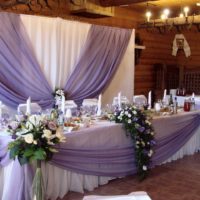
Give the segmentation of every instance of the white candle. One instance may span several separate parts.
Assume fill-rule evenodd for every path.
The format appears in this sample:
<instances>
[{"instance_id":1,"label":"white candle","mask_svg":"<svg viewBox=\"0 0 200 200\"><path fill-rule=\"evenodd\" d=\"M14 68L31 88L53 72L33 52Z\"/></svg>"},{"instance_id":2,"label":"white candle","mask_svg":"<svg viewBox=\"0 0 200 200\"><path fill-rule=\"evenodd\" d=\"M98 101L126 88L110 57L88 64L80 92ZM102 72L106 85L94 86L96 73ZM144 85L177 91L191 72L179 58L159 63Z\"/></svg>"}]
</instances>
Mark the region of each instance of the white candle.
<instances>
[{"instance_id":1,"label":"white candle","mask_svg":"<svg viewBox=\"0 0 200 200\"><path fill-rule=\"evenodd\" d=\"M66 117L68 119L72 117L71 109L68 108L66 112L65 118Z\"/></svg>"},{"instance_id":2,"label":"white candle","mask_svg":"<svg viewBox=\"0 0 200 200\"><path fill-rule=\"evenodd\" d=\"M121 92L119 92L118 95L118 104L120 110L121 107Z\"/></svg>"},{"instance_id":3,"label":"white candle","mask_svg":"<svg viewBox=\"0 0 200 200\"><path fill-rule=\"evenodd\" d=\"M195 96L194 91L192 94L192 97L194 100Z\"/></svg>"},{"instance_id":4,"label":"white candle","mask_svg":"<svg viewBox=\"0 0 200 200\"><path fill-rule=\"evenodd\" d=\"M152 92L150 91L149 90L148 97L148 109L151 109L152 108L151 101L152 97L150 96L152 96Z\"/></svg>"},{"instance_id":5,"label":"white candle","mask_svg":"<svg viewBox=\"0 0 200 200\"><path fill-rule=\"evenodd\" d=\"M102 95L100 93L98 100L98 105L97 112L97 116L100 116L101 115L101 111L102 99Z\"/></svg>"},{"instance_id":6,"label":"white candle","mask_svg":"<svg viewBox=\"0 0 200 200\"><path fill-rule=\"evenodd\" d=\"M26 105L26 114L29 115L31 114L31 98L30 96L27 100Z\"/></svg>"},{"instance_id":7,"label":"white candle","mask_svg":"<svg viewBox=\"0 0 200 200\"><path fill-rule=\"evenodd\" d=\"M63 94L61 101L61 110L64 115L65 112L65 96Z\"/></svg>"},{"instance_id":8,"label":"white candle","mask_svg":"<svg viewBox=\"0 0 200 200\"><path fill-rule=\"evenodd\" d=\"M2 102L0 100L0 120L2 117Z\"/></svg>"},{"instance_id":9,"label":"white candle","mask_svg":"<svg viewBox=\"0 0 200 200\"><path fill-rule=\"evenodd\" d=\"M167 91L165 88L163 96L163 101L167 100L166 99Z\"/></svg>"}]
</instances>

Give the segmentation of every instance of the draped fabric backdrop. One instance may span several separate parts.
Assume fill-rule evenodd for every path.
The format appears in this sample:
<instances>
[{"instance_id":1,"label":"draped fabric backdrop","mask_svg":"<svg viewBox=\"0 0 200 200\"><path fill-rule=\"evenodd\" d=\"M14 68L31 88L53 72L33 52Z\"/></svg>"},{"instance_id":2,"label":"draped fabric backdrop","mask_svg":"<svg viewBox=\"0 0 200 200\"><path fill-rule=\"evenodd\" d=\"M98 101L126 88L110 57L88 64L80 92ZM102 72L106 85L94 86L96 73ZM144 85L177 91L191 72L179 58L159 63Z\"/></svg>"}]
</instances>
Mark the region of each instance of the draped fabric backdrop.
<instances>
[{"instance_id":1,"label":"draped fabric backdrop","mask_svg":"<svg viewBox=\"0 0 200 200\"><path fill-rule=\"evenodd\" d=\"M110 27L92 25L90 32L89 32L86 44L84 47L82 54L74 70L66 84L65 89L70 99L74 100L79 104L81 104L82 100L86 98L93 98L99 95L110 82L120 63L129 42L132 30L122 29Z\"/></svg>"},{"instance_id":2,"label":"draped fabric backdrop","mask_svg":"<svg viewBox=\"0 0 200 200\"><path fill-rule=\"evenodd\" d=\"M26 29L28 35L32 42L33 48L41 68L44 73L46 78L53 89L57 87L60 88L64 88L67 79L74 69L75 65L78 60L81 51L85 43L91 24L84 23L73 21L64 20L60 18L53 18L23 15L21 15L22 21Z\"/></svg>"},{"instance_id":3,"label":"draped fabric backdrop","mask_svg":"<svg viewBox=\"0 0 200 200\"><path fill-rule=\"evenodd\" d=\"M21 18L27 31L27 32L33 43L33 47L40 64L45 75L52 88L59 87L63 88L67 81L62 78L66 77L68 79L78 62L82 48L83 48L86 41L89 30L92 26L90 24L72 21L65 20L58 18L53 18L41 17L33 16L21 15ZM116 96L119 91L124 95L128 97L131 102L134 88L134 53L135 33L133 29L132 31L131 37L129 41L128 46L117 70L113 78L109 84L104 91L102 100L104 105L112 102L113 97ZM58 48L57 51L61 52L60 58L57 57L57 55L50 47ZM54 60L54 64L49 63L51 59ZM56 27L59 27L59 30L55 31ZM44 44L42 49L41 46L41 42ZM35 31L35 26L38 31ZM60 25L54 25L58 23ZM55 39L49 39L53 37ZM59 45L61 49L58 49ZM60 34L59 36L58 31Z\"/></svg>"},{"instance_id":4,"label":"draped fabric backdrop","mask_svg":"<svg viewBox=\"0 0 200 200\"><path fill-rule=\"evenodd\" d=\"M30 95L33 101L37 102L44 108L52 106L53 100L52 93L56 86L62 89L65 84L65 90L69 98L80 102L86 98L92 98L98 96L110 83L125 53L130 40L132 30L84 24L77 22L70 22L57 18L34 17L22 15L21 18L15 14L1 13L1 21L6 23L5 28L0 30L2 52L1 57L1 74L0 78L1 88L1 100L8 105L16 108L19 103L23 103ZM127 74L133 74L133 71L128 70ZM112 99L115 94L109 94ZM128 85L131 83L126 79ZM133 68L134 64L130 62L132 65ZM23 22L20 20L22 18Z\"/></svg>"},{"instance_id":5,"label":"draped fabric backdrop","mask_svg":"<svg viewBox=\"0 0 200 200\"><path fill-rule=\"evenodd\" d=\"M19 103L24 103L27 97L31 96L33 100L39 103L44 108L52 104L52 90L49 85L44 76L36 59L32 50L32 46L27 35L22 23L21 23L19 15L9 14L5 13L1 13L0 16L0 94L0 98L3 102L12 107L17 107Z\"/></svg>"}]
</instances>

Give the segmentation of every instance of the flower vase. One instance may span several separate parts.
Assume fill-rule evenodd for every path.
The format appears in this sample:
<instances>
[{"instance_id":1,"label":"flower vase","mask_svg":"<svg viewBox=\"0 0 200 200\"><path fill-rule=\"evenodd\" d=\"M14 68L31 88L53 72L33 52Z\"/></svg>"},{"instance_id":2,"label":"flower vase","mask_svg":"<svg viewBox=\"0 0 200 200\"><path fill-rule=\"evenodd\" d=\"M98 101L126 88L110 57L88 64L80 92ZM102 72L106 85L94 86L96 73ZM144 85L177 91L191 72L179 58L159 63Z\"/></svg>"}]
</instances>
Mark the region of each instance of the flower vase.
<instances>
[{"instance_id":1,"label":"flower vase","mask_svg":"<svg viewBox=\"0 0 200 200\"><path fill-rule=\"evenodd\" d=\"M37 165L35 175L33 180L32 189L32 200L44 200L45 198L44 185L42 175L41 164L41 160L37 160Z\"/></svg>"}]
</instances>

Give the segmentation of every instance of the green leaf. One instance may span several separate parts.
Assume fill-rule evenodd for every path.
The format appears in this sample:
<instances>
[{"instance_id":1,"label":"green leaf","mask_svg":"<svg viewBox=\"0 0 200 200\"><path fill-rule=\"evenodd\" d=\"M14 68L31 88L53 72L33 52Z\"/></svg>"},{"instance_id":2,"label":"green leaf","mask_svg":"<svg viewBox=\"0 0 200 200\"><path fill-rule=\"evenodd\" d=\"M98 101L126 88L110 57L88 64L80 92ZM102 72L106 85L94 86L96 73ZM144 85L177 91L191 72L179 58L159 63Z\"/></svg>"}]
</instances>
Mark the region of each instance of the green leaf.
<instances>
[{"instance_id":1,"label":"green leaf","mask_svg":"<svg viewBox=\"0 0 200 200\"><path fill-rule=\"evenodd\" d=\"M20 165L22 165L28 163L28 159L27 158L23 156L24 157L18 157L18 158Z\"/></svg>"},{"instance_id":2,"label":"green leaf","mask_svg":"<svg viewBox=\"0 0 200 200\"><path fill-rule=\"evenodd\" d=\"M11 159L16 159L14 158L18 155L19 149L20 149L18 145L15 146L14 145L11 149L10 147L10 156L9 154L10 158Z\"/></svg>"},{"instance_id":3,"label":"green leaf","mask_svg":"<svg viewBox=\"0 0 200 200\"><path fill-rule=\"evenodd\" d=\"M46 158L46 152L41 148L40 148L34 152L34 156L35 160L45 160Z\"/></svg>"},{"instance_id":4,"label":"green leaf","mask_svg":"<svg viewBox=\"0 0 200 200\"><path fill-rule=\"evenodd\" d=\"M26 149L24 152L24 156L27 157L29 157L33 155L34 153L34 149L30 148L31 149Z\"/></svg>"}]
</instances>

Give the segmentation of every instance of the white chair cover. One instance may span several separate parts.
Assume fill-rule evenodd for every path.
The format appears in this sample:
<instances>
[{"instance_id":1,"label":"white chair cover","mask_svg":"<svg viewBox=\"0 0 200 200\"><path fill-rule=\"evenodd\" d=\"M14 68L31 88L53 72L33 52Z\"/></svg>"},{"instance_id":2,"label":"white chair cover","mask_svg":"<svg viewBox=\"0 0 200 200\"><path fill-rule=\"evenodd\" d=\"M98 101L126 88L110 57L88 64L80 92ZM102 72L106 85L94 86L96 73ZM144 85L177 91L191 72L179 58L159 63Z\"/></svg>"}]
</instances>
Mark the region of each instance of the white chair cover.
<instances>
[{"instance_id":1,"label":"white chair cover","mask_svg":"<svg viewBox=\"0 0 200 200\"><path fill-rule=\"evenodd\" d=\"M77 108L77 104L72 100L68 100L66 101L65 102L65 108L68 109Z\"/></svg>"},{"instance_id":2,"label":"white chair cover","mask_svg":"<svg viewBox=\"0 0 200 200\"><path fill-rule=\"evenodd\" d=\"M37 113L42 111L42 108L36 103L31 103L31 112L32 114ZM18 109L17 108L18 112L21 112L25 114L26 112L27 105L25 104L19 104Z\"/></svg>"},{"instance_id":3,"label":"white chair cover","mask_svg":"<svg viewBox=\"0 0 200 200\"><path fill-rule=\"evenodd\" d=\"M143 95L136 95L134 96L133 97L133 103L135 103L137 105L146 105L147 103L147 98Z\"/></svg>"},{"instance_id":4,"label":"white chair cover","mask_svg":"<svg viewBox=\"0 0 200 200\"><path fill-rule=\"evenodd\" d=\"M121 104L128 104L129 102L128 98L126 96L122 96L121 99ZM113 105L118 105L118 97L114 97L113 100Z\"/></svg>"},{"instance_id":5,"label":"white chair cover","mask_svg":"<svg viewBox=\"0 0 200 200\"><path fill-rule=\"evenodd\" d=\"M92 195L86 196L82 199L85 200L151 200L151 199L146 192L140 191L142 192L133 192L128 195L123 195L107 196L100 196Z\"/></svg>"},{"instance_id":6,"label":"white chair cover","mask_svg":"<svg viewBox=\"0 0 200 200\"><path fill-rule=\"evenodd\" d=\"M84 99L82 105L83 106L97 106L98 104L98 99L94 98L92 99Z\"/></svg>"}]
</instances>

